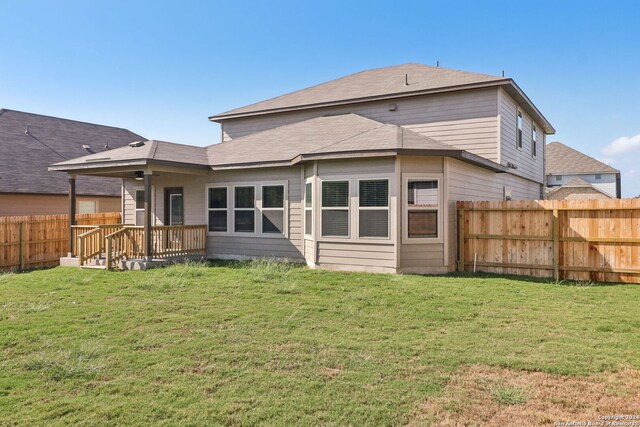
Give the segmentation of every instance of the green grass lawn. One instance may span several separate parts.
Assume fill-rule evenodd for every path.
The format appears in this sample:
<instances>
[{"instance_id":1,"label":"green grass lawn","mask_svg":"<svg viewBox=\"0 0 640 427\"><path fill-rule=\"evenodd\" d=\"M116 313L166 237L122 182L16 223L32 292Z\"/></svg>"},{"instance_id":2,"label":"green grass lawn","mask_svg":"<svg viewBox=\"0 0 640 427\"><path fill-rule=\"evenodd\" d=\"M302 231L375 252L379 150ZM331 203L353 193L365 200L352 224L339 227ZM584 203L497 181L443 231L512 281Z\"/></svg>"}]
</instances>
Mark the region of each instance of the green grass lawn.
<instances>
[{"instance_id":1,"label":"green grass lawn","mask_svg":"<svg viewBox=\"0 0 640 427\"><path fill-rule=\"evenodd\" d=\"M110 272L60 268L0 276L0 424L17 425L107 424L268 425L396 425L411 422L422 402L442 393L449 379L464 366L483 365L582 377L598 372L640 368L640 288L636 285L601 286L545 283L512 278L459 276L439 277L334 273L265 262L178 265L144 272ZM521 399L518 391L505 391L499 398L517 405Z\"/></svg>"}]
</instances>

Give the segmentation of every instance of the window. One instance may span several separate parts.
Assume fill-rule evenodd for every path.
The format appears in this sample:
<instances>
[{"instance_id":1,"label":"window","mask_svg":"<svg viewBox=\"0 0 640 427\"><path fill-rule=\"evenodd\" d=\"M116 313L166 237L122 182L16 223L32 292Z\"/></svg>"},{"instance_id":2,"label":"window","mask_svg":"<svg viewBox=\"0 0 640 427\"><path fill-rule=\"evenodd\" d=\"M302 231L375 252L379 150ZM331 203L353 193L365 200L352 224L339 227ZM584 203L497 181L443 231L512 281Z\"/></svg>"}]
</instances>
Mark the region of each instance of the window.
<instances>
[{"instance_id":1,"label":"window","mask_svg":"<svg viewBox=\"0 0 640 427\"><path fill-rule=\"evenodd\" d=\"M266 185L262 187L262 233L284 234L284 185Z\"/></svg>"},{"instance_id":2,"label":"window","mask_svg":"<svg viewBox=\"0 0 640 427\"><path fill-rule=\"evenodd\" d=\"M562 175L559 175L555 176L555 181L562 181L563 177Z\"/></svg>"},{"instance_id":3,"label":"window","mask_svg":"<svg viewBox=\"0 0 640 427\"><path fill-rule=\"evenodd\" d=\"M234 188L234 231L244 233L255 233L255 187L251 186L239 186Z\"/></svg>"},{"instance_id":4,"label":"window","mask_svg":"<svg viewBox=\"0 0 640 427\"><path fill-rule=\"evenodd\" d=\"M312 235L313 225L313 182L306 182L305 187L304 215L305 227L305 235L310 236Z\"/></svg>"},{"instance_id":5,"label":"window","mask_svg":"<svg viewBox=\"0 0 640 427\"><path fill-rule=\"evenodd\" d=\"M531 154L534 159L537 155L537 130L535 124L532 124L532 131L531 140L532 138L531 145Z\"/></svg>"},{"instance_id":6,"label":"window","mask_svg":"<svg viewBox=\"0 0 640 427\"><path fill-rule=\"evenodd\" d=\"M438 179L432 179L426 180L420 179L409 179L407 182L407 238L411 239L415 239L419 238L423 239L427 238L431 239L439 237L438 226L439 193L438 186Z\"/></svg>"},{"instance_id":7,"label":"window","mask_svg":"<svg viewBox=\"0 0 640 427\"><path fill-rule=\"evenodd\" d=\"M324 181L322 184L322 202L321 206L322 214L321 220L322 224L322 237L349 237L349 181Z\"/></svg>"},{"instance_id":8,"label":"window","mask_svg":"<svg viewBox=\"0 0 640 427\"><path fill-rule=\"evenodd\" d=\"M382 180L363 180L359 181L359 204L358 211L359 237L376 238L389 238L389 183L387 179Z\"/></svg>"},{"instance_id":9,"label":"window","mask_svg":"<svg viewBox=\"0 0 640 427\"><path fill-rule=\"evenodd\" d=\"M145 203L145 194L144 190L138 189L140 190L135 190L135 225L140 226L144 225Z\"/></svg>"},{"instance_id":10,"label":"window","mask_svg":"<svg viewBox=\"0 0 640 427\"><path fill-rule=\"evenodd\" d=\"M600 174L595 174L595 178L596 180L600 180L602 179L602 175Z\"/></svg>"},{"instance_id":11,"label":"window","mask_svg":"<svg viewBox=\"0 0 640 427\"><path fill-rule=\"evenodd\" d=\"M208 230L211 232L228 232L228 191L226 187L208 188Z\"/></svg>"},{"instance_id":12,"label":"window","mask_svg":"<svg viewBox=\"0 0 640 427\"><path fill-rule=\"evenodd\" d=\"M517 113L517 132L516 139L517 137L516 144L517 148L522 149L523 143L523 119L522 114L519 110Z\"/></svg>"},{"instance_id":13,"label":"window","mask_svg":"<svg viewBox=\"0 0 640 427\"><path fill-rule=\"evenodd\" d=\"M96 201L84 201L80 200L82 201L78 201L78 214L96 213L97 211Z\"/></svg>"}]
</instances>

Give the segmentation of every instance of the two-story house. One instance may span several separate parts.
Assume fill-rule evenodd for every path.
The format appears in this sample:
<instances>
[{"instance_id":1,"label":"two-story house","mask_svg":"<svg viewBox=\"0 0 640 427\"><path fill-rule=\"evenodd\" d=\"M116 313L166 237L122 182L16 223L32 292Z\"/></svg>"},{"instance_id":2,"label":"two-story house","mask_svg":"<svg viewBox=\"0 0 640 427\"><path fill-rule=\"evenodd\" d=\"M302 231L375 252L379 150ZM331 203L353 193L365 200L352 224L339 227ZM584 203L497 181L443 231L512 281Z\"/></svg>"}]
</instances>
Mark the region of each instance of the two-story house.
<instances>
[{"instance_id":1,"label":"two-story house","mask_svg":"<svg viewBox=\"0 0 640 427\"><path fill-rule=\"evenodd\" d=\"M211 258L279 257L323 268L388 272L440 273L455 270L455 200L540 199L544 184L545 135L554 133L553 127L512 79L415 64L407 64L365 71L210 117L222 126L222 142L204 148L152 141L55 164L50 169L85 175L115 176L123 178L125 199L123 217L126 223L145 226L145 255L149 260L154 254L153 227L192 224L206 225L206 253Z\"/></svg>"},{"instance_id":2,"label":"two-story house","mask_svg":"<svg viewBox=\"0 0 640 427\"><path fill-rule=\"evenodd\" d=\"M547 190L546 199L592 199L621 198L621 176L619 170L568 146L559 142L551 142L546 147L546 182Z\"/></svg>"}]
</instances>

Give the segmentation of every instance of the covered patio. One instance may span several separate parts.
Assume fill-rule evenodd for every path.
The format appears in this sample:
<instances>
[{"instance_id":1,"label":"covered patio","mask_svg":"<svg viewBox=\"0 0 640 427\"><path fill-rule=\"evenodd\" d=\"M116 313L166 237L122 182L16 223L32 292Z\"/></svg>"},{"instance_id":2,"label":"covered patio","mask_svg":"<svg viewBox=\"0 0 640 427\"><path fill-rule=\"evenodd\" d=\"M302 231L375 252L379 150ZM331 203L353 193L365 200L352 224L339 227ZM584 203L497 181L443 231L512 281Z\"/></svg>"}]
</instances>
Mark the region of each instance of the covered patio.
<instances>
[{"instance_id":1,"label":"covered patio","mask_svg":"<svg viewBox=\"0 0 640 427\"><path fill-rule=\"evenodd\" d=\"M189 224L184 214L184 192L178 188L167 188L165 192L164 214L161 225L156 224L160 215L154 210L153 189L155 181L161 177L166 181L176 176L176 182L187 176L206 176L211 172L207 162L206 149L155 141L133 142L127 147L50 165L50 170L68 172L68 193L70 221L68 235L70 252L61 261L61 265L94 268L146 269L173 260L205 256L207 252L207 224ZM123 182L123 201L122 210L124 214L125 182L140 182L141 188L134 197L136 217L130 224L123 215L123 224L91 225L79 225L75 223L76 205L76 179L78 175L85 175L118 178Z\"/></svg>"}]
</instances>

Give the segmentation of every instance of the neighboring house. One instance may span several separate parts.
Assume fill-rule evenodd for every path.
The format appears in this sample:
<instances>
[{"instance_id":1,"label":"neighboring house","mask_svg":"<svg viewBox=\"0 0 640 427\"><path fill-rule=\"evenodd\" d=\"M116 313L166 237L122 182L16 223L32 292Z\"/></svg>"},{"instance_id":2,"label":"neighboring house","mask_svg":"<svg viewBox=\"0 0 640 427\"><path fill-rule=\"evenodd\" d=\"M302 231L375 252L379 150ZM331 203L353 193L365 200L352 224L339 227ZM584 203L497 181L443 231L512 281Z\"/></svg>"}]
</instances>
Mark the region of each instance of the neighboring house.
<instances>
[{"instance_id":1,"label":"neighboring house","mask_svg":"<svg viewBox=\"0 0 640 427\"><path fill-rule=\"evenodd\" d=\"M615 198L621 198L620 171L602 162L559 142L552 142L546 146L546 163L545 167L547 191L545 198L556 199Z\"/></svg>"},{"instance_id":2,"label":"neighboring house","mask_svg":"<svg viewBox=\"0 0 640 427\"><path fill-rule=\"evenodd\" d=\"M332 269L395 272L439 273L455 270L456 254L456 200L540 199L543 187L545 135L554 133L554 129L512 79L415 64L405 64L362 72L210 117L222 126L222 142L208 147L196 147L153 141L54 164L51 169L75 174L121 176L124 180L124 222L146 226L144 249L148 260L157 254L158 238L152 237L151 230L168 230L160 225L206 224L207 255L216 258L233 258L275 256ZM167 244L176 249L186 244L176 232Z\"/></svg>"},{"instance_id":3,"label":"neighboring house","mask_svg":"<svg viewBox=\"0 0 640 427\"><path fill-rule=\"evenodd\" d=\"M142 137L124 129L5 109L0 109L0 216L21 215L58 214L68 213L68 180L66 174L48 171L48 166L52 163L85 155L91 152L99 152L123 146ZM121 211L121 180L116 178L80 177L77 181L78 204L77 213L83 213Z\"/></svg>"}]
</instances>

